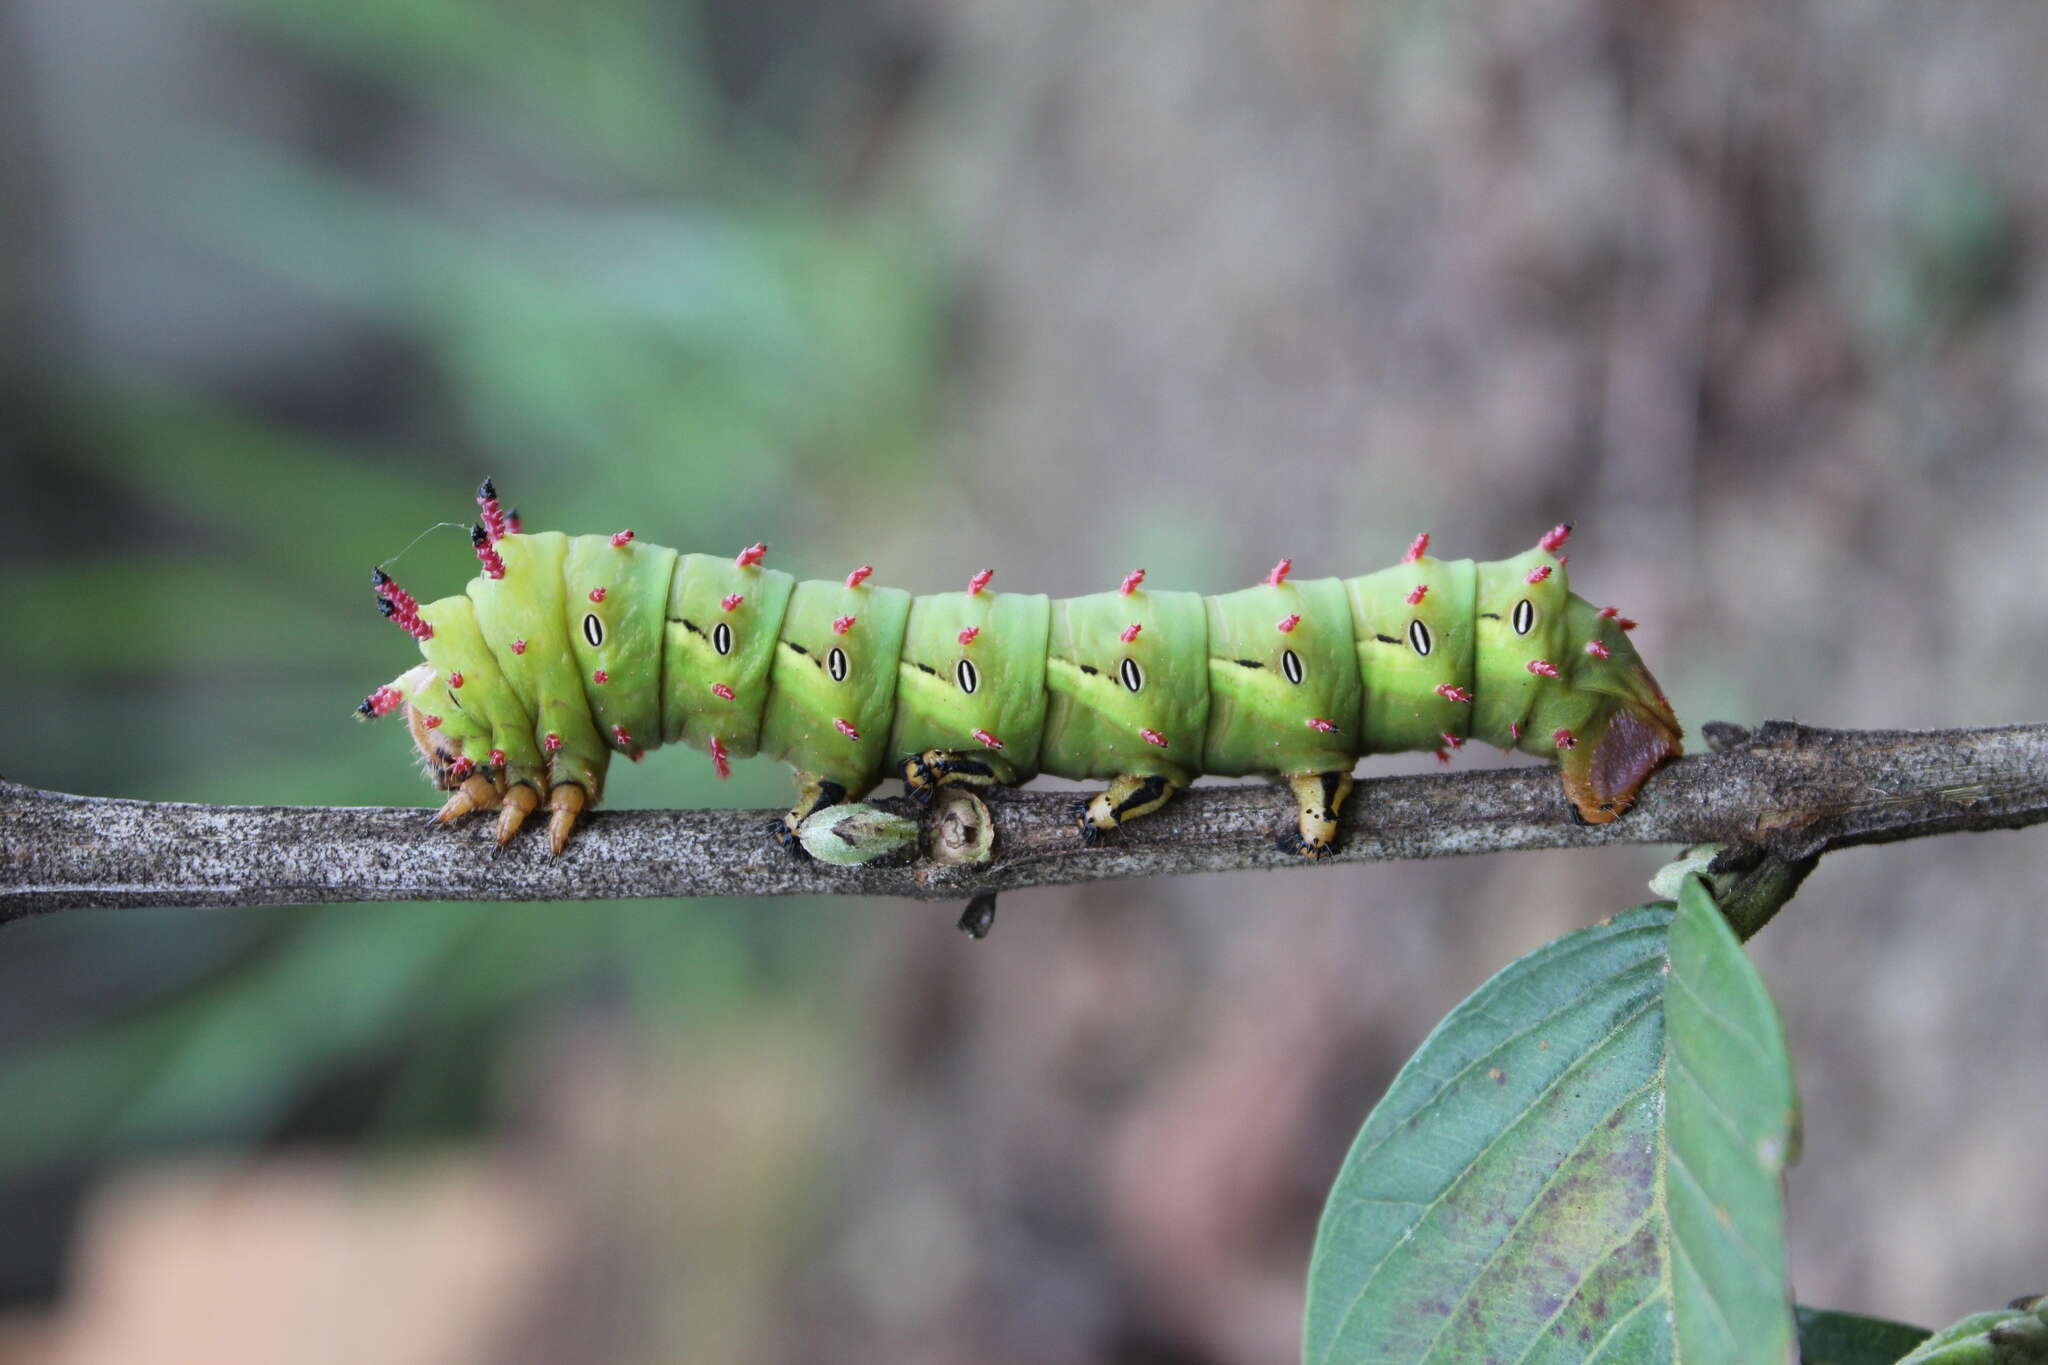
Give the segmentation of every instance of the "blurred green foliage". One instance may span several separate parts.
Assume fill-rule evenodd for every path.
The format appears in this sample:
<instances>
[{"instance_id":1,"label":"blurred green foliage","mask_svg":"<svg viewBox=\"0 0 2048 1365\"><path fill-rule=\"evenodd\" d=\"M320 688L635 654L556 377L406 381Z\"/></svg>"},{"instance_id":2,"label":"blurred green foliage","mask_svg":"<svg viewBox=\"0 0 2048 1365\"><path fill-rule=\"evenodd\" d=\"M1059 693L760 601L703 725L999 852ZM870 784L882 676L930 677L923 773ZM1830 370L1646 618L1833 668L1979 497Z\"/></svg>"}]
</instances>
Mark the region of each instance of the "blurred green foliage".
<instances>
[{"instance_id":1,"label":"blurred green foliage","mask_svg":"<svg viewBox=\"0 0 2048 1365\"><path fill-rule=\"evenodd\" d=\"M10 654L1 763L9 777L69 791L219 802L427 803L398 729L353 724L353 701L406 666L412 649L372 612L366 574L429 527L395 570L425 598L451 591L474 569L464 532L477 477L493 474L534 527L607 528L630 517L663 543L724 545L733 525L796 526L842 481L888 490L918 476L946 286L914 228L835 190L804 141L771 133L719 91L694 10L623 0L568 5L219 0L209 22L260 61L309 62L401 105L414 142L442 138L471 147L490 192L449 193L394 166L373 130L341 155L220 110L165 128L134 190L133 212L228 271L271 279L291 309L330 310L401 360L402 393L329 425L161 372L58 374L46 399L61 454L24 505L58 554L9 565L0 623ZM810 907L455 905L67 916L9 928L0 961L0 1180L167 1141L246 1141L289 1131L321 1088L354 1079L353 1111L392 1137L442 1130L489 1112L479 1082L514 1010L575 990L628 1007L649 1028L704 1027L744 994L823 978L838 930ZM770 803L780 783L752 766L718 791L705 764L662 758L617 772L613 805ZM117 524L125 536L66 534Z\"/></svg>"}]
</instances>

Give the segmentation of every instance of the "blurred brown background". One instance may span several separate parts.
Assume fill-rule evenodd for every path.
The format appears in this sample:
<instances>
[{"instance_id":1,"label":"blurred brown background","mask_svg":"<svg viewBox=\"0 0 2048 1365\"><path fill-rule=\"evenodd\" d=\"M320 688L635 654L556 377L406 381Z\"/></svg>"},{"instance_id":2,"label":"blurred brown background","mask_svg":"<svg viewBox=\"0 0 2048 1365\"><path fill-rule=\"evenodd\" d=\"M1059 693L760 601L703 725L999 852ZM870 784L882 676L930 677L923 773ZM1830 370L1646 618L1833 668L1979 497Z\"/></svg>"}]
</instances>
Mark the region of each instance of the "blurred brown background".
<instances>
[{"instance_id":1,"label":"blurred brown background","mask_svg":"<svg viewBox=\"0 0 2048 1365\"><path fill-rule=\"evenodd\" d=\"M1575 585L1643 620L1637 639L1684 718L1913 727L2041 719L2048 636L2038 564L2048 523L2047 9L2026 0L1895 6L1856 0L1275 0L1267 5L624 0L11 0L0 28L0 773L67 791L241 802L427 803L397 731L352 726L348 709L412 652L371 610L364 577L495 476L530 524L720 550L764 538L784 568L943 588L992 563L1006 586L1075 594L1144 563L1158 582L1219 591L1290 555L1306 575L1376 568L1426 527L1442 553L1496 557L1571 518ZM0 932L0 1361L1268 1362L1296 1354L1302 1277L1321 1194L1367 1108L1436 1019L1513 956L1642 898L1657 849L1133 883L1008 897L991 941L970 945L943 908L845 901L70 914ZM2048 836L2021 832L1851 852L1829 862L1755 947L1787 1020L1806 1101L1806 1156L1791 1178L1793 1269L1802 1300L1932 1322L2005 1301L2048 1280L2043 884ZM700 755L666 753L616 776L613 805L774 803L783 778L757 763L720 789ZM440 529L396 565L422 597L454 591L474 567L460 532Z\"/></svg>"}]
</instances>

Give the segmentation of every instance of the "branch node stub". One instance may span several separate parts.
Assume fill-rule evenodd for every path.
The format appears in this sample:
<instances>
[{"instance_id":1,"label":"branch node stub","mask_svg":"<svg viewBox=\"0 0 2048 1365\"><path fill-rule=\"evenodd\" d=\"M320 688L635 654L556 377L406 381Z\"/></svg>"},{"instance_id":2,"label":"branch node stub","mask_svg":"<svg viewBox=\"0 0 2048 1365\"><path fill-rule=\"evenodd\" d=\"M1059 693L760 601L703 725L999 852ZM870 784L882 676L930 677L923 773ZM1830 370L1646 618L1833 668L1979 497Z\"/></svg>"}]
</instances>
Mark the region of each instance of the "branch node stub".
<instances>
[{"instance_id":1,"label":"branch node stub","mask_svg":"<svg viewBox=\"0 0 2048 1365\"><path fill-rule=\"evenodd\" d=\"M959 788L948 788L941 791L931 823L928 844L929 855L934 861L951 866L985 863L991 858L995 824L987 805L972 792Z\"/></svg>"}]
</instances>

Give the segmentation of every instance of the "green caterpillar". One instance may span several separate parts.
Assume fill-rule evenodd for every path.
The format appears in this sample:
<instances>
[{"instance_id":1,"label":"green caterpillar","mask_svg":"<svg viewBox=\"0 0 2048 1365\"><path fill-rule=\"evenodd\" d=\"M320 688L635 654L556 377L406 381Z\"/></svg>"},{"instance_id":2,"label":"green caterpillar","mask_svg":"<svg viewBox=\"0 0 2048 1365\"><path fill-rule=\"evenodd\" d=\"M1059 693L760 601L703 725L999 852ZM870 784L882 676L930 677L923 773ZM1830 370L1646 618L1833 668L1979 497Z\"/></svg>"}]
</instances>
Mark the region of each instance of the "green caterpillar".
<instances>
[{"instance_id":1,"label":"green caterpillar","mask_svg":"<svg viewBox=\"0 0 2048 1365\"><path fill-rule=\"evenodd\" d=\"M918 597L870 582L864 565L841 582L805 581L763 566L761 544L728 558L655 547L624 530L608 537L525 534L485 481L472 538L484 569L463 594L420 605L379 568L372 573L380 610L419 640L426 661L370 695L357 709L366 718L404 708L417 747L446 799L438 820L497 808L501 845L545 802L552 850L561 852L580 812L598 802L610 758L680 741L708 751L721 777L731 758L767 753L795 769L799 799L772 829L783 844L815 809L863 796L885 776L900 775L920 800L946 785L1013 786L1041 773L1107 783L1075 809L1083 841L1156 810L1199 774L1272 775L1291 785L1298 811L1279 846L1313 860L1330 853L1356 761L1364 754L1435 749L1442 758L1470 738L1558 760L1566 798L1583 821L1607 822L1626 808L1655 767L1681 750L1678 720L1625 635L1634 623L1572 595L1566 583L1562 524L1526 553L1504 561L1435 560L1420 535L1397 566L1355 578L1293 581L1285 559L1258 585L1220 596L1147 589L1136 570L1116 590L1070 599L989 591L985 569L963 591Z\"/></svg>"}]
</instances>

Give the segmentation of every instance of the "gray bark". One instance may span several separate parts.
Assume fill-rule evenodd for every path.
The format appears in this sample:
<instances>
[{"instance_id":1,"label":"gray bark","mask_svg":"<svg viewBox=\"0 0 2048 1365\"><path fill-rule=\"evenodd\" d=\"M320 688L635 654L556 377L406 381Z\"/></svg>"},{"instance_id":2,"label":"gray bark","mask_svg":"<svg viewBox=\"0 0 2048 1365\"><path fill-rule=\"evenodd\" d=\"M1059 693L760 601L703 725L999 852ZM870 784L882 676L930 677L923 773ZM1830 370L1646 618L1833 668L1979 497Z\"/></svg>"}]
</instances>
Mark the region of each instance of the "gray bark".
<instances>
[{"instance_id":1,"label":"gray bark","mask_svg":"<svg viewBox=\"0 0 2048 1365\"><path fill-rule=\"evenodd\" d=\"M982 865L947 866L924 856L846 869L798 860L762 833L774 811L600 811L585 819L563 857L550 860L540 831L527 831L497 855L488 817L451 828L430 828L419 809L209 806L62 795L0 781L0 921L78 907L233 906L416 900L558 900L709 895L857 894L964 900L976 894L1057 883L1231 869L1302 867L1300 858L1275 849L1275 836L1293 821L1289 799L1270 785L1199 788L1089 849L1076 838L1070 792L997 793L994 855ZM2014 828L2048 821L2048 725L1920 732L1832 731L1773 721L1753 734L1726 725L1707 727L1717 752L1668 764L1623 818L1598 828L1576 824L1549 768L1362 780L1344 813L1338 863L1590 845L1723 842L1797 864L1842 847L1960 831ZM917 809L896 798L874 803L907 814Z\"/></svg>"}]
</instances>

